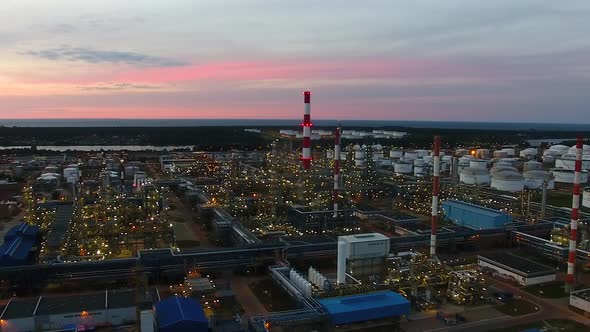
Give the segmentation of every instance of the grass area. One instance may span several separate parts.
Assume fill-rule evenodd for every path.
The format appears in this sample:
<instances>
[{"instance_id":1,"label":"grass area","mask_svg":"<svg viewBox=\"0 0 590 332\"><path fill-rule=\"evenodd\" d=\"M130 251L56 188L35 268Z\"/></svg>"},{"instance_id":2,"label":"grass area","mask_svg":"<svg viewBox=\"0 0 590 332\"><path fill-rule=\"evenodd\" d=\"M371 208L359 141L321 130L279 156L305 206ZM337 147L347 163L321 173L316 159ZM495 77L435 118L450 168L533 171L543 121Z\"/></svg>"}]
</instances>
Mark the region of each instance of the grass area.
<instances>
[{"instance_id":1,"label":"grass area","mask_svg":"<svg viewBox=\"0 0 590 332\"><path fill-rule=\"evenodd\" d=\"M250 284L249 287L259 300L269 312L276 311L292 310L297 308L296 304L288 294L287 294L269 278L267 278Z\"/></svg>"},{"instance_id":2,"label":"grass area","mask_svg":"<svg viewBox=\"0 0 590 332\"><path fill-rule=\"evenodd\" d=\"M524 300L520 299L514 299L506 303L496 306L495 309L507 315L513 316L517 316L524 315L538 311L538 308L534 304Z\"/></svg>"},{"instance_id":3,"label":"grass area","mask_svg":"<svg viewBox=\"0 0 590 332\"><path fill-rule=\"evenodd\" d=\"M528 329L532 329L536 328L540 329L544 327L552 327L555 331L572 332L581 332L588 331L588 327L581 324L577 322L569 320L557 319L549 319L551 320L540 321L533 323L529 324L525 324L512 327L494 330L491 332L520 332L524 331Z\"/></svg>"},{"instance_id":4,"label":"grass area","mask_svg":"<svg viewBox=\"0 0 590 332\"><path fill-rule=\"evenodd\" d=\"M565 291L564 287L564 283L560 281L552 281L554 282L549 282L541 284L524 287L523 290L533 295L545 298L559 298L569 296Z\"/></svg>"}]
</instances>

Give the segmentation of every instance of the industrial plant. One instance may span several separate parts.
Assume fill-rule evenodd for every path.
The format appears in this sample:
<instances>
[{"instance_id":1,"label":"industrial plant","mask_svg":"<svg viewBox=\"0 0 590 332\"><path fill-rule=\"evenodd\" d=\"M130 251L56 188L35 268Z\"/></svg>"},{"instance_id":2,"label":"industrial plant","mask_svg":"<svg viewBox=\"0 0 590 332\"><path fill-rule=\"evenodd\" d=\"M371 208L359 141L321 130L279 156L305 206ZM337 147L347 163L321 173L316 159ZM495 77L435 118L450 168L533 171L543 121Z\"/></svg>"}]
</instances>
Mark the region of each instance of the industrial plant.
<instances>
[{"instance_id":1,"label":"industrial plant","mask_svg":"<svg viewBox=\"0 0 590 332\"><path fill-rule=\"evenodd\" d=\"M316 129L312 121L312 93L306 90L303 94L303 121L290 128L237 128L241 132L265 137L269 145L250 150L229 149L214 151L193 149L135 150L47 151L37 147L3 155L1 171L5 179L0 183L3 243L0 248L1 331L81 331L91 329L116 328L139 331L414 331L456 326L480 331L482 321L518 322L517 312L525 302L532 308L530 314L554 308L535 289L556 288L571 299L571 316L590 314L587 292L590 287L590 188L588 184L590 149L584 136L572 137L558 144L533 145L525 140L511 146L483 140L467 144L451 144L448 135L431 130L426 141L413 140L418 134L407 128L346 128L346 121Z\"/></svg>"}]
</instances>

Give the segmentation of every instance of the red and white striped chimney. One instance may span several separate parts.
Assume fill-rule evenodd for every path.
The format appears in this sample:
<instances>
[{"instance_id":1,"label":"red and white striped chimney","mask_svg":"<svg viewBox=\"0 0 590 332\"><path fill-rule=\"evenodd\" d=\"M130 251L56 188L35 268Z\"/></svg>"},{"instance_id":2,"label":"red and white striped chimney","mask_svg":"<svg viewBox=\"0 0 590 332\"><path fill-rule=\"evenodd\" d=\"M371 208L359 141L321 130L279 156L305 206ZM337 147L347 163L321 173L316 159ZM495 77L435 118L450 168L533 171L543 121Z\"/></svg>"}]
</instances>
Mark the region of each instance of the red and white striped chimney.
<instances>
[{"instance_id":1,"label":"red and white striped chimney","mask_svg":"<svg viewBox=\"0 0 590 332\"><path fill-rule=\"evenodd\" d=\"M580 183L582 166L583 144L583 138L579 135L576 141L576 154L574 174L573 194L572 203L571 219L570 230L569 253L567 267L566 284L572 285L575 280L575 268L576 252L577 232L579 220L579 210L581 186Z\"/></svg>"},{"instance_id":2,"label":"red and white striped chimney","mask_svg":"<svg viewBox=\"0 0 590 332\"><path fill-rule=\"evenodd\" d=\"M305 108L304 111L304 119L302 124L303 130L302 163L305 170L309 169L311 164L311 128L312 124L310 120L310 107L311 91L306 91L303 93L304 97Z\"/></svg>"},{"instance_id":3,"label":"red and white striped chimney","mask_svg":"<svg viewBox=\"0 0 590 332\"><path fill-rule=\"evenodd\" d=\"M436 256L436 242L437 232L438 210L439 177L440 173L440 139L439 135L434 137L433 160L433 176L432 199L431 228L430 253L431 258Z\"/></svg>"},{"instance_id":4,"label":"red and white striped chimney","mask_svg":"<svg viewBox=\"0 0 590 332\"><path fill-rule=\"evenodd\" d=\"M335 219L338 216L339 204L338 205L339 197L340 169L340 156L341 152L340 141L340 127L337 127L334 133L335 140L334 151L334 177L333 200L333 208L334 210L333 215Z\"/></svg>"}]
</instances>

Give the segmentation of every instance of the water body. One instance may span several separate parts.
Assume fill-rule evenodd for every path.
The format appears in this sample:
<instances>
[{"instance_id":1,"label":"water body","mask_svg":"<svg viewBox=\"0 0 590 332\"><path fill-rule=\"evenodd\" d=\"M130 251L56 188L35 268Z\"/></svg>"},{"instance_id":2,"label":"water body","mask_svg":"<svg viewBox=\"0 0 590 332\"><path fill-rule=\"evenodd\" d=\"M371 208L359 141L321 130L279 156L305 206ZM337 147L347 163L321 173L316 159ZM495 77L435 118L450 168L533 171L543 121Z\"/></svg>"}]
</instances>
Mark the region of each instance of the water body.
<instances>
[{"instance_id":1,"label":"water body","mask_svg":"<svg viewBox=\"0 0 590 332\"><path fill-rule=\"evenodd\" d=\"M141 145L99 145L95 146L38 146L37 150L44 150L61 152L72 151L94 152L103 151L121 151L125 150L130 151L168 151L180 149L188 149L192 150L194 147L193 145L181 146L163 146ZM13 149L30 149L32 146L0 146L0 150Z\"/></svg>"},{"instance_id":2,"label":"water body","mask_svg":"<svg viewBox=\"0 0 590 332\"><path fill-rule=\"evenodd\" d=\"M271 126L278 127L297 127L301 119L172 119L0 119L0 126L11 127L199 127L222 126L241 126L254 128ZM395 127L418 128L463 129L486 129L491 130L495 129L508 130L544 130L567 131L585 131L590 130L590 124L541 123L518 123L484 122L436 121L403 121L381 120L342 120L343 126L366 127ZM338 120L312 120L316 126L334 126Z\"/></svg>"}]
</instances>

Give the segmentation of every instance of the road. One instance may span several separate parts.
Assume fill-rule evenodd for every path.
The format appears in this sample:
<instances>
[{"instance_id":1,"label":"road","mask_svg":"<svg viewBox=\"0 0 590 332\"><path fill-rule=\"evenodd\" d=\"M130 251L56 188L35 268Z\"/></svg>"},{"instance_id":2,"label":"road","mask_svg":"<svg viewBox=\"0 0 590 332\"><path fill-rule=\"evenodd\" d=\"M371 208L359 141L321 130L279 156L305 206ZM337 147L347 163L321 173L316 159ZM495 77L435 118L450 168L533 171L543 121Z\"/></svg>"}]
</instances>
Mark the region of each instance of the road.
<instances>
[{"instance_id":1,"label":"road","mask_svg":"<svg viewBox=\"0 0 590 332\"><path fill-rule=\"evenodd\" d=\"M567 301L557 299L546 299L537 297L525 292L520 288L496 279L486 276L487 281L501 289L513 292L515 296L519 296L525 300L535 304L540 308L538 312L520 316L504 316L476 321L453 326L432 329L424 331L440 332L449 331L487 331L516 326L519 325L532 323L547 319L567 319L576 321L576 322L590 326L590 319L576 313L570 310L567 305Z\"/></svg>"},{"instance_id":2,"label":"road","mask_svg":"<svg viewBox=\"0 0 590 332\"><path fill-rule=\"evenodd\" d=\"M235 294L237 300L242 306L245 312L242 318L242 322L247 322L250 316L260 314L267 313L267 311L263 304L259 301L255 294L250 290L249 284L255 281L255 278L243 277L233 277L231 280L231 287Z\"/></svg>"}]
</instances>

